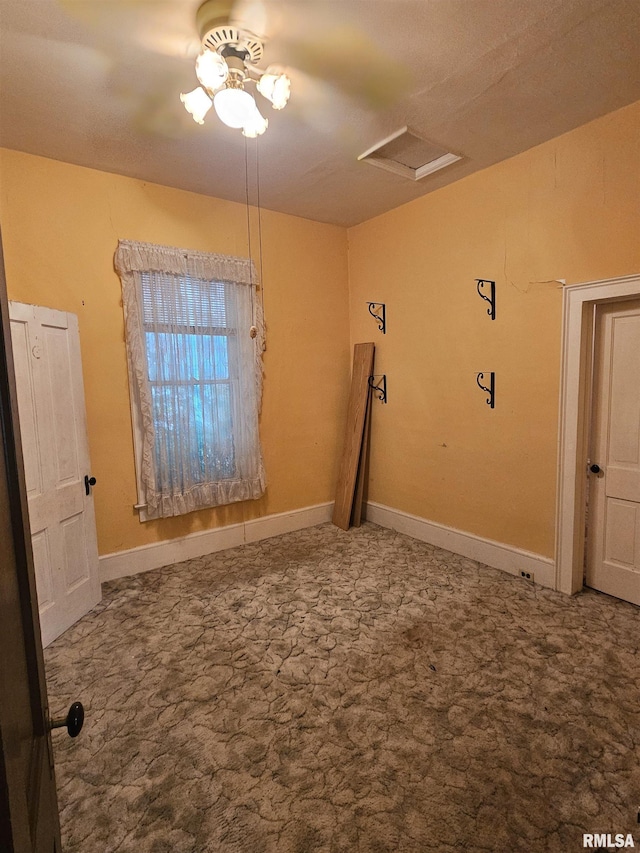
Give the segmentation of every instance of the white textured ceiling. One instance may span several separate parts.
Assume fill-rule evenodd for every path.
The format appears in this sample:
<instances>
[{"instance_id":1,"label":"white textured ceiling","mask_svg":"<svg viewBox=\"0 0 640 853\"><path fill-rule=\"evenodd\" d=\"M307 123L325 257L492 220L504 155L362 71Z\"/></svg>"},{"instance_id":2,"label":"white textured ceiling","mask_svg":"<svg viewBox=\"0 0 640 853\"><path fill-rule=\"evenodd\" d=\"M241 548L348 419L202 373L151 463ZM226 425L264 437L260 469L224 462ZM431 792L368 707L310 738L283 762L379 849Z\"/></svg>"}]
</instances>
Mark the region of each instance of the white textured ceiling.
<instances>
[{"instance_id":1,"label":"white textured ceiling","mask_svg":"<svg viewBox=\"0 0 640 853\"><path fill-rule=\"evenodd\" d=\"M287 66L292 80L292 97L285 111L265 111L271 125L259 142L260 201L263 207L344 226L358 223L479 169L506 158L640 98L640 0L247 0L234 11L268 36L262 67L273 62ZM193 62L199 46L194 19L199 0L0 0L0 146L238 201L246 200L245 137L221 124L212 110L202 127L195 124L179 102L179 93L196 87ZM460 162L416 183L357 161L358 154L404 125L443 148L464 155ZM255 142L247 143L252 200L255 196Z\"/></svg>"}]
</instances>

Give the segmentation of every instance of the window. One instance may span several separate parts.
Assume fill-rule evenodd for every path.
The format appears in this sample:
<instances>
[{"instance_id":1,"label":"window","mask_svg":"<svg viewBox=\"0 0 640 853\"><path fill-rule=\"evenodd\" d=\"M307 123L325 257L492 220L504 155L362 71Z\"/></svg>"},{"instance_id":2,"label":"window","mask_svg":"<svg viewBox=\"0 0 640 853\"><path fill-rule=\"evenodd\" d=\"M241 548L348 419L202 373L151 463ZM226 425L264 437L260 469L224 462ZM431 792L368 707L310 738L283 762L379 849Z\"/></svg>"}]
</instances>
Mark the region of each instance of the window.
<instances>
[{"instance_id":1,"label":"window","mask_svg":"<svg viewBox=\"0 0 640 853\"><path fill-rule=\"evenodd\" d=\"M178 515L197 509L260 497L266 485L258 434L258 417L261 395L263 334L253 267L248 260L123 241L119 242L115 264L122 281L124 311L141 520ZM249 330L254 323L258 333L252 338Z\"/></svg>"}]
</instances>

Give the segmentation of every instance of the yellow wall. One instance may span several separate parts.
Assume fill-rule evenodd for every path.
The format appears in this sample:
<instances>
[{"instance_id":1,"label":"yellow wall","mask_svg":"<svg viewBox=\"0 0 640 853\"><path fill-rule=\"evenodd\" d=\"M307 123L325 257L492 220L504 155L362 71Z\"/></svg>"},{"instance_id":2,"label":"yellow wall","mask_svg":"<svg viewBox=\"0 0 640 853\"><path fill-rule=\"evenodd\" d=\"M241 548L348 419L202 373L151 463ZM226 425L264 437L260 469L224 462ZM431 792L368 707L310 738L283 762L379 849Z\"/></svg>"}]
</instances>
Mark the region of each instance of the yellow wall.
<instances>
[{"instance_id":1,"label":"yellow wall","mask_svg":"<svg viewBox=\"0 0 640 853\"><path fill-rule=\"evenodd\" d=\"M561 279L574 283L640 272L640 102L349 230L351 341L376 341L376 373L387 373L388 405L374 404L369 499L427 519L545 555L553 556L561 329ZM495 279L497 291L497 319L491 322L475 289L475 278ZM478 371L496 371L496 409L490 410L474 381ZM367 314L366 301L386 302L388 333L382 337Z\"/></svg>"},{"instance_id":2,"label":"yellow wall","mask_svg":"<svg viewBox=\"0 0 640 853\"><path fill-rule=\"evenodd\" d=\"M269 488L262 500L141 524L132 506L137 502L132 443L120 284L112 264L118 239L130 239L247 257L246 207L241 205L6 150L0 152L0 215L9 298L76 313L79 318L92 472L99 482L94 492L100 553L104 554L200 530L329 501L333 498L348 390L349 354L346 230L264 210L262 216L264 305L267 325L267 345L261 435ZM256 252L257 219L254 211L252 247Z\"/></svg>"},{"instance_id":3,"label":"yellow wall","mask_svg":"<svg viewBox=\"0 0 640 853\"><path fill-rule=\"evenodd\" d=\"M221 525L332 500L344 429L351 342L376 341L376 373L387 373L389 403L374 403L369 498L417 516L541 554L553 555L561 327L561 278L571 283L640 272L640 102L347 231L263 210L263 265L268 344L261 432L269 485L264 499L141 525L132 507L136 498L119 280L113 270L113 255L119 237L242 256L248 255L245 206L10 151L0 151L0 209L9 297L73 312L79 315L92 466L99 484L95 494L100 553L108 553ZM497 320L491 322L474 286L479 276L497 281ZM496 371L496 408L491 412L474 380L478 371ZM382 337L367 312L366 301L381 301L387 304L388 334Z\"/></svg>"}]
</instances>

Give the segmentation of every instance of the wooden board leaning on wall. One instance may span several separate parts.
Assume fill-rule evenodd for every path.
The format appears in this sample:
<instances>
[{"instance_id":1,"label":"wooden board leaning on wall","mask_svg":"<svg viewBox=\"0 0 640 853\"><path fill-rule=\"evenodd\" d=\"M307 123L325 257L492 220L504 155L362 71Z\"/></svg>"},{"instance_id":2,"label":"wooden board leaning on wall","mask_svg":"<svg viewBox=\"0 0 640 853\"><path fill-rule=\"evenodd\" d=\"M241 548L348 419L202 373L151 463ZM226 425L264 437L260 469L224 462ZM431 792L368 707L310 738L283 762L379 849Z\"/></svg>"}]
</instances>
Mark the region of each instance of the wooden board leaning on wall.
<instances>
[{"instance_id":1,"label":"wooden board leaning on wall","mask_svg":"<svg viewBox=\"0 0 640 853\"><path fill-rule=\"evenodd\" d=\"M350 394L348 407L345 439L339 473L332 522L341 529L348 530L353 515L357 527L360 521L364 482L363 483L366 449L363 453L363 442L365 435L365 425L370 394L369 378L373 375L373 370L375 347L373 343L355 344ZM356 486L359 470L361 470L360 485L356 493Z\"/></svg>"}]
</instances>

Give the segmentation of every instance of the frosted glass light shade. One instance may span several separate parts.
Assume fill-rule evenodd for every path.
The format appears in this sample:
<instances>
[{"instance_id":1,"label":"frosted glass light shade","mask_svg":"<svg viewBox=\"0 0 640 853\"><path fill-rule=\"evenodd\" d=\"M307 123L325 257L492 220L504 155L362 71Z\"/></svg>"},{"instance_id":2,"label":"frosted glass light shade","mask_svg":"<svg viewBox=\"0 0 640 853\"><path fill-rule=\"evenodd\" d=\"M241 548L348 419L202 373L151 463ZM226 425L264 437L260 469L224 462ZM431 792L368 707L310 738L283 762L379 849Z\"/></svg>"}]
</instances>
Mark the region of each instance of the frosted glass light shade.
<instances>
[{"instance_id":1,"label":"frosted glass light shade","mask_svg":"<svg viewBox=\"0 0 640 853\"><path fill-rule=\"evenodd\" d=\"M215 52L205 48L199 55L196 60L195 68L197 77L200 83L207 89L214 91L224 84L228 76L228 67L224 59Z\"/></svg>"},{"instance_id":2,"label":"frosted glass light shade","mask_svg":"<svg viewBox=\"0 0 640 853\"><path fill-rule=\"evenodd\" d=\"M259 114L253 96L242 89L236 88L224 88L215 93L213 102L216 112L223 123L232 128L243 128L255 120L255 113Z\"/></svg>"},{"instance_id":3,"label":"frosted glass light shade","mask_svg":"<svg viewBox=\"0 0 640 853\"><path fill-rule=\"evenodd\" d=\"M203 125L205 116L212 106L212 101L202 88L200 87L186 94L182 93L180 98L186 109L192 116L195 122Z\"/></svg>"},{"instance_id":4,"label":"frosted glass light shade","mask_svg":"<svg viewBox=\"0 0 640 853\"><path fill-rule=\"evenodd\" d=\"M287 104L290 94L290 79L284 74L274 74L267 71L256 84L259 92L265 97L272 102L274 109L281 109Z\"/></svg>"},{"instance_id":5,"label":"frosted glass light shade","mask_svg":"<svg viewBox=\"0 0 640 853\"><path fill-rule=\"evenodd\" d=\"M268 126L268 120L264 118L256 107L254 115L246 122L242 129L242 132L245 137L254 138L264 133Z\"/></svg>"}]
</instances>

